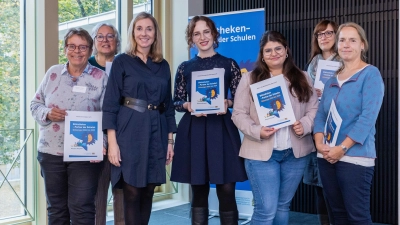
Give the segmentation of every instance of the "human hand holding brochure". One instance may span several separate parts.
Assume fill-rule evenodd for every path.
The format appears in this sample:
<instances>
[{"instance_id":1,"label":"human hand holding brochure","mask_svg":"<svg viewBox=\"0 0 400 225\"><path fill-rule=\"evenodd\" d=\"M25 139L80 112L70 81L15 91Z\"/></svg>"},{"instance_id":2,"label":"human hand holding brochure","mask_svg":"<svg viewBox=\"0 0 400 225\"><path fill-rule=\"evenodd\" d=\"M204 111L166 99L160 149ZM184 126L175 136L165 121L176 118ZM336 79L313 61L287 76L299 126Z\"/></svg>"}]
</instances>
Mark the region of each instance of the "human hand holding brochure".
<instances>
[{"instance_id":1,"label":"human hand holding brochure","mask_svg":"<svg viewBox=\"0 0 400 225\"><path fill-rule=\"evenodd\" d=\"M291 125L296 121L289 95L285 80L283 75L278 75L254 84L250 85L251 90L259 120L261 125L268 127L279 128L285 127Z\"/></svg>"},{"instance_id":2,"label":"human hand holding brochure","mask_svg":"<svg viewBox=\"0 0 400 225\"><path fill-rule=\"evenodd\" d=\"M225 112L225 105L224 101L225 97L224 80L225 69L221 68L214 68L213 70L195 71L192 72L191 101L191 107L193 110L192 115L201 114L215 114L221 112Z\"/></svg>"},{"instance_id":3,"label":"human hand holding brochure","mask_svg":"<svg viewBox=\"0 0 400 225\"><path fill-rule=\"evenodd\" d=\"M67 115L65 118L64 148L64 161L80 161L103 160L103 147L102 118L102 112L73 111L67 111Z\"/></svg>"}]
</instances>

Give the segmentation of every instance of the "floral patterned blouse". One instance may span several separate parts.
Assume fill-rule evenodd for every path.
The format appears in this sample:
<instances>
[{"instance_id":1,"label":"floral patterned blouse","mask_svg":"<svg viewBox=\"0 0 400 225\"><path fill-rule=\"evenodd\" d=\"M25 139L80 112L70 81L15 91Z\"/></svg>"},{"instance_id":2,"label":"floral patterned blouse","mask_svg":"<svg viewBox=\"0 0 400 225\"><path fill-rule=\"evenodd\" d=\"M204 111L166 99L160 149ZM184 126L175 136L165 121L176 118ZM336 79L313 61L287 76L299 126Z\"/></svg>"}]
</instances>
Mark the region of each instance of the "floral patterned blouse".
<instances>
[{"instance_id":1,"label":"floral patterned blouse","mask_svg":"<svg viewBox=\"0 0 400 225\"><path fill-rule=\"evenodd\" d=\"M39 152L55 155L63 155L64 149L63 143L64 139L64 121L60 122L53 122L45 118L53 107L73 111L101 111L105 91L108 78L105 72L95 67L88 63L82 74L75 78L67 72L68 63L64 65L54 65L47 71L30 105L31 112L33 117L40 126L39 133L39 138L37 146Z\"/></svg>"}]
</instances>

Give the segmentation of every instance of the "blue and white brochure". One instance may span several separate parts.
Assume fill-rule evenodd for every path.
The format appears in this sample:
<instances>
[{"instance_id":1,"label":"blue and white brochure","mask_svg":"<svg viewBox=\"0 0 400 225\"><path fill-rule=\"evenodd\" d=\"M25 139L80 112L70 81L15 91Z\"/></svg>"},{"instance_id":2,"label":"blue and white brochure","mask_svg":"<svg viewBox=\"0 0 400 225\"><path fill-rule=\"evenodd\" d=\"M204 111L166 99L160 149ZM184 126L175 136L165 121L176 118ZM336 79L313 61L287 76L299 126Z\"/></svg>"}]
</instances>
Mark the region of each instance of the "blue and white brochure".
<instances>
[{"instance_id":1,"label":"blue and white brochure","mask_svg":"<svg viewBox=\"0 0 400 225\"><path fill-rule=\"evenodd\" d=\"M65 116L64 150L64 161L82 161L99 160L103 160L103 144L102 119L102 112L73 111L67 111L67 116Z\"/></svg>"},{"instance_id":2,"label":"blue and white brochure","mask_svg":"<svg viewBox=\"0 0 400 225\"><path fill-rule=\"evenodd\" d=\"M336 146L337 138L342 123L342 119L339 114L336 107L335 102L332 100L327 118L325 125L324 132L324 143L332 147Z\"/></svg>"},{"instance_id":3,"label":"blue and white brochure","mask_svg":"<svg viewBox=\"0 0 400 225\"><path fill-rule=\"evenodd\" d=\"M255 105L259 120L261 125L268 127L280 128L285 127L291 125L296 121L289 95L285 80L283 75L278 75L251 85L250 86Z\"/></svg>"},{"instance_id":4,"label":"blue and white brochure","mask_svg":"<svg viewBox=\"0 0 400 225\"><path fill-rule=\"evenodd\" d=\"M192 115L199 114L215 114L219 112L225 112L225 106L224 99L225 101L224 84L224 77L225 69L221 68L215 68L211 70L197 71L192 71L191 102L191 108L195 111L191 113Z\"/></svg>"},{"instance_id":5,"label":"blue and white brochure","mask_svg":"<svg viewBox=\"0 0 400 225\"><path fill-rule=\"evenodd\" d=\"M315 80L314 83L314 87L323 91L325 83L332 77L334 76L336 72L340 67L340 62L327 60L319 60L318 62Z\"/></svg>"}]
</instances>

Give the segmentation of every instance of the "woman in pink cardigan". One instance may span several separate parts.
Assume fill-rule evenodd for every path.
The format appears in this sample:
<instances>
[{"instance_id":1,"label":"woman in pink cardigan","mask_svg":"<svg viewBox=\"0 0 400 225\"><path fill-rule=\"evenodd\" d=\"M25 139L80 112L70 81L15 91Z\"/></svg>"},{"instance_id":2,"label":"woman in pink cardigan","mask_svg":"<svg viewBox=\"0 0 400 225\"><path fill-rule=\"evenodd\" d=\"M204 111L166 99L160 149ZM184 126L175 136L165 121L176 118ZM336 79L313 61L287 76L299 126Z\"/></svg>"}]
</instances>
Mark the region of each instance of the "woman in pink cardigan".
<instances>
[{"instance_id":1,"label":"woman in pink cardigan","mask_svg":"<svg viewBox=\"0 0 400 225\"><path fill-rule=\"evenodd\" d=\"M239 155L245 159L245 167L251 185L254 198L254 210L251 225L259 225L278 224L283 225L288 224L290 205L291 201L302 178L303 172L308 160L309 154L315 150L311 134L314 119L318 106L318 98L307 75L295 65L285 37L277 31L267 31L262 37L255 69L243 76L237 89L232 119L237 127L245 134ZM250 89L250 85L280 74L284 75L289 92L289 96L294 112L296 122L292 125L278 129L271 127L264 127L260 124Z\"/></svg>"}]
</instances>

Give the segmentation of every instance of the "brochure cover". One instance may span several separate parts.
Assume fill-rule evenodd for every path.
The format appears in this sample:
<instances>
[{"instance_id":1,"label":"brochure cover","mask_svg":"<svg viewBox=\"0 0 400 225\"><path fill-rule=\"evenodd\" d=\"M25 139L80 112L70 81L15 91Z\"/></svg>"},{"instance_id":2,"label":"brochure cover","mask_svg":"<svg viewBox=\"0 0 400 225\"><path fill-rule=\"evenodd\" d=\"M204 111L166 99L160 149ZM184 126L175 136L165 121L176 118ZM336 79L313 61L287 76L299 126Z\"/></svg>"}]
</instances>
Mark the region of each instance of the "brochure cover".
<instances>
[{"instance_id":1,"label":"brochure cover","mask_svg":"<svg viewBox=\"0 0 400 225\"><path fill-rule=\"evenodd\" d=\"M283 75L278 75L251 85L250 86L252 94L256 108L259 120L261 125L268 127L280 128L285 127L291 125L296 121L292 107L284 77Z\"/></svg>"},{"instance_id":2,"label":"brochure cover","mask_svg":"<svg viewBox=\"0 0 400 225\"><path fill-rule=\"evenodd\" d=\"M225 69L221 68L216 68L212 70L198 71L192 71L192 80L191 107L195 111L191 113L192 115L199 114L215 114L219 112L224 112L225 108L224 99L225 99L224 92L224 77Z\"/></svg>"},{"instance_id":3,"label":"brochure cover","mask_svg":"<svg viewBox=\"0 0 400 225\"><path fill-rule=\"evenodd\" d=\"M341 127L342 119L339 114L337 110L336 106L333 100L332 101L330 107L324 130L324 134L325 138L324 143L332 147L336 145L337 137Z\"/></svg>"},{"instance_id":4,"label":"brochure cover","mask_svg":"<svg viewBox=\"0 0 400 225\"><path fill-rule=\"evenodd\" d=\"M82 161L99 160L103 160L103 143L102 122L101 124L102 116L102 112L72 111L67 111L67 115L65 118L64 150L64 161Z\"/></svg>"},{"instance_id":5,"label":"brochure cover","mask_svg":"<svg viewBox=\"0 0 400 225\"><path fill-rule=\"evenodd\" d=\"M318 63L317 71L316 72L316 76L314 84L314 87L317 89L323 90L324 88L324 86L327 81L328 80L335 75L335 72L339 69L340 65L340 62L327 60L319 60Z\"/></svg>"}]
</instances>

